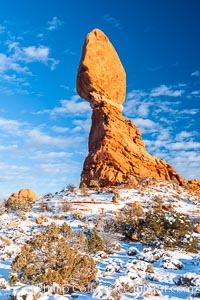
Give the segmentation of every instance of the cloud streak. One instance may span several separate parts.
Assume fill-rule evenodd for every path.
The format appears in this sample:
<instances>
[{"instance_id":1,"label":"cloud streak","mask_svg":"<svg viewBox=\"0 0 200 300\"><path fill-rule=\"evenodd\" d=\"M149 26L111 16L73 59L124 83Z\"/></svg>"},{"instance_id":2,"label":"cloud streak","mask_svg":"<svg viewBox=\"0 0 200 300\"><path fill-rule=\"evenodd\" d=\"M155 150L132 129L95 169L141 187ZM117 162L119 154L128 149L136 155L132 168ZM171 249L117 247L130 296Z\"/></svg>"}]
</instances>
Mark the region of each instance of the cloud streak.
<instances>
[{"instance_id":1,"label":"cloud streak","mask_svg":"<svg viewBox=\"0 0 200 300\"><path fill-rule=\"evenodd\" d=\"M123 29L123 27L119 21L115 18L113 17L109 14L105 14L103 17L104 21L109 24L113 26L115 28L121 30Z\"/></svg>"},{"instance_id":2,"label":"cloud streak","mask_svg":"<svg viewBox=\"0 0 200 300\"><path fill-rule=\"evenodd\" d=\"M191 76L193 76L200 77L200 71L198 70L194 71L192 74L191 72Z\"/></svg>"},{"instance_id":3,"label":"cloud streak","mask_svg":"<svg viewBox=\"0 0 200 300\"><path fill-rule=\"evenodd\" d=\"M153 97L167 96L172 97L180 97L184 92L184 90L180 89L173 89L173 87L169 87L165 85L162 85L152 90L150 96Z\"/></svg>"},{"instance_id":4,"label":"cloud streak","mask_svg":"<svg viewBox=\"0 0 200 300\"><path fill-rule=\"evenodd\" d=\"M57 16L55 16L46 24L48 25L47 30L52 31L54 31L61 27L63 23Z\"/></svg>"},{"instance_id":5,"label":"cloud streak","mask_svg":"<svg viewBox=\"0 0 200 300\"><path fill-rule=\"evenodd\" d=\"M49 46L38 43L37 42L25 45L25 39L21 36L17 36L13 34L8 29L1 25L0 26L0 34L2 35L1 44L2 45L0 55L0 87L1 93L8 95L12 95L15 93L28 94L29 92L31 78L35 77L37 75L32 72L33 68L33 64L42 64L49 68L52 72L56 67L59 63L59 60L52 57L51 53L51 49ZM54 26L56 26L56 19L54 19Z\"/></svg>"},{"instance_id":6,"label":"cloud streak","mask_svg":"<svg viewBox=\"0 0 200 300\"><path fill-rule=\"evenodd\" d=\"M37 114L49 114L50 116L63 115L69 115L69 114L74 116L85 115L85 114L90 112L91 110L88 102L86 101L81 100L81 99L78 95L74 95L68 100L64 99L60 101L60 106L54 108L50 110L48 109L41 111L37 112Z\"/></svg>"},{"instance_id":7,"label":"cloud streak","mask_svg":"<svg viewBox=\"0 0 200 300\"><path fill-rule=\"evenodd\" d=\"M199 178L200 137L195 124L200 112L200 110L193 99L197 99L199 92L198 88L194 91L192 86L184 84L170 85L162 84L154 88L147 90L132 90L127 95L127 100L124 105L124 114L133 120L143 134L143 139L146 145L148 152L158 157L163 158L169 163L173 164L174 168L184 177L188 179ZM189 98L190 105L185 106ZM183 129L179 132L179 128Z\"/></svg>"}]
</instances>

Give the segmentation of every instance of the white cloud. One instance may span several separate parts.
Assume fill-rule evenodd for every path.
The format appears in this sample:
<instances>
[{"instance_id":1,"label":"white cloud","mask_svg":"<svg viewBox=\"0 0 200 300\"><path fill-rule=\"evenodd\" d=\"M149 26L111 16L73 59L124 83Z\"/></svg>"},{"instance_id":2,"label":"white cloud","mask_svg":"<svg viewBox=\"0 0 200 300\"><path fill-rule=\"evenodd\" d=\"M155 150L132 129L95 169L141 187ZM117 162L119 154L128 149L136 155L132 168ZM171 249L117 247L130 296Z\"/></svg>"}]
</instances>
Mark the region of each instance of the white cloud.
<instances>
[{"instance_id":1,"label":"white cloud","mask_svg":"<svg viewBox=\"0 0 200 300\"><path fill-rule=\"evenodd\" d=\"M53 31L58 29L63 23L58 17L54 16L51 21L48 22L47 25L48 23L48 28L46 28L50 31Z\"/></svg>"},{"instance_id":2,"label":"white cloud","mask_svg":"<svg viewBox=\"0 0 200 300\"><path fill-rule=\"evenodd\" d=\"M176 140L178 141L182 141L189 138L193 138L197 133L198 132L191 132L184 131L180 132L180 133L176 135Z\"/></svg>"},{"instance_id":3,"label":"white cloud","mask_svg":"<svg viewBox=\"0 0 200 300\"><path fill-rule=\"evenodd\" d=\"M199 109L186 109L181 111L178 113L183 114L196 115L199 111Z\"/></svg>"},{"instance_id":4,"label":"white cloud","mask_svg":"<svg viewBox=\"0 0 200 300\"><path fill-rule=\"evenodd\" d=\"M164 142L163 140L157 139L155 140L144 140L145 145L149 146L148 147L148 149L154 156L155 154L155 153L158 149L163 147L165 143Z\"/></svg>"},{"instance_id":5,"label":"white cloud","mask_svg":"<svg viewBox=\"0 0 200 300\"><path fill-rule=\"evenodd\" d=\"M0 26L0 34L2 34L5 30L6 29L5 26L1 25Z\"/></svg>"},{"instance_id":6,"label":"white cloud","mask_svg":"<svg viewBox=\"0 0 200 300\"><path fill-rule=\"evenodd\" d=\"M109 15L110 14L105 14L103 17L103 18L107 23L112 25L114 27L121 30L123 29L123 27L119 21L115 18Z\"/></svg>"},{"instance_id":7,"label":"white cloud","mask_svg":"<svg viewBox=\"0 0 200 300\"><path fill-rule=\"evenodd\" d=\"M155 88L151 91L151 97L168 96L173 97L177 97L181 96L184 92L184 90L176 89L171 88L173 87L169 87L165 85L160 85L159 87Z\"/></svg>"},{"instance_id":8,"label":"white cloud","mask_svg":"<svg viewBox=\"0 0 200 300\"><path fill-rule=\"evenodd\" d=\"M183 150L181 149L187 150L196 149L200 149L200 144L199 142L189 141L182 141L184 142L180 142L170 143L166 148L169 150Z\"/></svg>"},{"instance_id":9,"label":"white cloud","mask_svg":"<svg viewBox=\"0 0 200 300\"><path fill-rule=\"evenodd\" d=\"M44 133L37 128L34 128L28 132L28 138L27 143L37 146L39 145L55 147L60 148L66 148L67 146L72 147L77 147L78 144L83 141L84 138L81 136L60 137L55 137L48 134Z\"/></svg>"},{"instance_id":10,"label":"white cloud","mask_svg":"<svg viewBox=\"0 0 200 300\"><path fill-rule=\"evenodd\" d=\"M161 128L159 136L159 140L163 143L163 141L169 141L171 137L170 136L170 128Z\"/></svg>"},{"instance_id":11,"label":"white cloud","mask_svg":"<svg viewBox=\"0 0 200 300\"><path fill-rule=\"evenodd\" d=\"M134 118L133 121L138 127L142 132L142 133L153 132L157 131L158 129L158 124L153 121L149 119L138 118Z\"/></svg>"},{"instance_id":12,"label":"white cloud","mask_svg":"<svg viewBox=\"0 0 200 300\"><path fill-rule=\"evenodd\" d=\"M77 53L69 48L68 48L62 53L70 55L74 55L73 56L77 54Z\"/></svg>"},{"instance_id":13,"label":"white cloud","mask_svg":"<svg viewBox=\"0 0 200 300\"><path fill-rule=\"evenodd\" d=\"M72 153L70 153L62 151L58 152L54 151L47 152L41 151L37 151L33 157L31 158L34 159L44 161L51 161L59 159L64 159L68 158L72 156Z\"/></svg>"},{"instance_id":14,"label":"white cloud","mask_svg":"<svg viewBox=\"0 0 200 300\"><path fill-rule=\"evenodd\" d=\"M56 174L66 174L66 170L64 164L62 163L44 163L40 165L40 167L43 173L47 173L47 174L51 173L55 175Z\"/></svg>"},{"instance_id":15,"label":"white cloud","mask_svg":"<svg viewBox=\"0 0 200 300\"><path fill-rule=\"evenodd\" d=\"M8 167L9 165L9 169L13 171L16 170L24 171L30 169L26 166L16 165L13 164L11 165L3 163L0 163L0 168L1 170L5 168L7 166Z\"/></svg>"},{"instance_id":16,"label":"white cloud","mask_svg":"<svg viewBox=\"0 0 200 300\"><path fill-rule=\"evenodd\" d=\"M35 45L24 47L18 42L14 42L10 40L6 42L6 44L8 48L7 54L1 53L0 54L0 72L6 72L10 70L14 71L18 73L25 73L30 75L32 74L29 70L27 66L27 64L35 62L44 63L42 64L50 65L51 70L54 70L59 61L51 57L50 56L50 48L46 46L42 45L37 46Z\"/></svg>"},{"instance_id":17,"label":"white cloud","mask_svg":"<svg viewBox=\"0 0 200 300\"><path fill-rule=\"evenodd\" d=\"M60 87L66 90L69 90L69 86L65 85L60 85Z\"/></svg>"},{"instance_id":18,"label":"white cloud","mask_svg":"<svg viewBox=\"0 0 200 300\"><path fill-rule=\"evenodd\" d=\"M54 146L56 145L61 146L61 144L64 148L64 143L65 145L63 138L57 137L53 137L40 131L40 130L36 128L31 130L30 130L29 134L28 134L30 138L32 143L34 144L34 143L42 145L49 145Z\"/></svg>"},{"instance_id":19,"label":"white cloud","mask_svg":"<svg viewBox=\"0 0 200 300\"><path fill-rule=\"evenodd\" d=\"M199 77L200 75L200 71L198 70L194 71L192 74L191 72L191 76L195 76Z\"/></svg>"},{"instance_id":20,"label":"white cloud","mask_svg":"<svg viewBox=\"0 0 200 300\"><path fill-rule=\"evenodd\" d=\"M149 112L149 107L150 109L151 104L148 98L148 93L142 90L131 90L127 95L127 100L124 104L124 113L128 115L128 116L135 115L139 116L140 117L147 117Z\"/></svg>"},{"instance_id":21,"label":"white cloud","mask_svg":"<svg viewBox=\"0 0 200 300\"><path fill-rule=\"evenodd\" d=\"M8 134L16 135L20 135L22 132L22 128L25 124L26 123L21 123L16 120L12 120L3 118L0 118L0 131L3 131Z\"/></svg>"},{"instance_id":22,"label":"white cloud","mask_svg":"<svg viewBox=\"0 0 200 300\"><path fill-rule=\"evenodd\" d=\"M159 101L161 96L166 96L175 98L180 96L185 92L181 87L185 86L185 84L178 84L177 86L173 86L169 87L165 85L161 85L149 91L143 90L134 90L130 91L127 95L127 100L124 104L124 113L129 117L132 115L144 118L147 118L151 112L153 116L157 116L164 112L169 114L175 114L179 112L178 109L173 108L181 103L179 101L163 101Z\"/></svg>"},{"instance_id":23,"label":"white cloud","mask_svg":"<svg viewBox=\"0 0 200 300\"><path fill-rule=\"evenodd\" d=\"M37 114L42 114L47 113L51 115L51 116L68 114L73 115L80 115L85 114L91 111L89 104L87 101L81 99L78 95L73 95L69 100L65 100L65 99L60 101L61 106L53 108L52 110L46 110L37 112Z\"/></svg>"},{"instance_id":24,"label":"white cloud","mask_svg":"<svg viewBox=\"0 0 200 300\"><path fill-rule=\"evenodd\" d=\"M50 63L50 66L51 70L54 70L56 66L59 62L59 60L54 59L49 56L50 54L50 48L46 46L42 45L38 46L32 46L20 48L18 46L18 48L14 55L19 61L23 61L27 63L38 62L40 62L46 64Z\"/></svg>"},{"instance_id":25,"label":"white cloud","mask_svg":"<svg viewBox=\"0 0 200 300\"><path fill-rule=\"evenodd\" d=\"M29 61L32 62L34 61L47 62L49 58L49 48L44 46L37 46L39 47L33 46L28 46L30 47L25 47L22 49L25 55L25 57L23 59L29 62Z\"/></svg>"},{"instance_id":26,"label":"white cloud","mask_svg":"<svg viewBox=\"0 0 200 300\"><path fill-rule=\"evenodd\" d=\"M142 103L141 104L138 109L137 114L138 112L138 116L143 117L147 117L149 113L149 104L144 102Z\"/></svg>"},{"instance_id":27,"label":"white cloud","mask_svg":"<svg viewBox=\"0 0 200 300\"><path fill-rule=\"evenodd\" d=\"M38 35L37 33L37 37L41 39L45 38L44 37L44 33L39 33Z\"/></svg>"},{"instance_id":28,"label":"white cloud","mask_svg":"<svg viewBox=\"0 0 200 300\"><path fill-rule=\"evenodd\" d=\"M83 120L74 120L73 123L74 124L77 126L73 129L73 132L84 131L87 133L88 133L91 127L91 119L87 118L89 119Z\"/></svg>"},{"instance_id":29,"label":"white cloud","mask_svg":"<svg viewBox=\"0 0 200 300\"><path fill-rule=\"evenodd\" d=\"M10 52L14 51L18 51L18 50L20 46L19 42L13 42L12 40L8 40L7 42L6 40L6 44L8 47L8 51Z\"/></svg>"},{"instance_id":30,"label":"white cloud","mask_svg":"<svg viewBox=\"0 0 200 300\"><path fill-rule=\"evenodd\" d=\"M130 91L127 95L127 100L133 100L138 101L142 99L144 97L148 95L147 93L142 90L134 90Z\"/></svg>"},{"instance_id":31,"label":"white cloud","mask_svg":"<svg viewBox=\"0 0 200 300\"><path fill-rule=\"evenodd\" d=\"M51 71L54 71L56 67L60 62L60 61L53 58L49 58L50 63L51 61L51 66L50 67Z\"/></svg>"},{"instance_id":32,"label":"white cloud","mask_svg":"<svg viewBox=\"0 0 200 300\"><path fill-rule=\"evenodd\" d=\"M54 132L59 133L64 133L69 132L69 128L57 126L54 126L51 128Z\"/></svg>"},{"instance_id":33,"label":"white cloud","mask_svg":"<svg viewBox=\"0 0 200 300\"><path fill-rule=\"evenodd\" d=\"M14 149L14 152L17 148L18 150L18 145L14 144L12 145L6 145L8 146L2 145L0 147L0 151L13 151Z\"/></svg>"},{"instance_id":34,"label":"white cloud","mask_svg":"<svg viewBox=\"0 0 200 300\"><path fill-rule=\"evenodd\" d=\"M182 150L179 151L178 154L171 158L171 162L175 167L176 165L176 170L187 179L199 179L199 167L200 155L198 152L192 151L186 151L182 149Z\"/></svg>"},{"instance_id":35,"label":"white cloud","mask_svg":"<svg viewBox=\"0 0 200 300\"><path fill-rule=\"evenodd\" d=\"M6 55L2 53L0 53L0 73L4 73L8 71L14 71L18 73L27 73L28 69L26 66L21 66L18 62L13 59L13 57L9 57ZM10 76L9 74L8 76Z\"/></svg>"},{"instance_id":36,"label":"white cloud","mask_svg":"<svg viewBox=\"0 0 200 300\"><path fill-rule=\"evenodd\" d=\"M199 96L200 94L200 90L195 90L197 91L194 91L190 94L197 96Z\"/></svg>"}]
</instances>

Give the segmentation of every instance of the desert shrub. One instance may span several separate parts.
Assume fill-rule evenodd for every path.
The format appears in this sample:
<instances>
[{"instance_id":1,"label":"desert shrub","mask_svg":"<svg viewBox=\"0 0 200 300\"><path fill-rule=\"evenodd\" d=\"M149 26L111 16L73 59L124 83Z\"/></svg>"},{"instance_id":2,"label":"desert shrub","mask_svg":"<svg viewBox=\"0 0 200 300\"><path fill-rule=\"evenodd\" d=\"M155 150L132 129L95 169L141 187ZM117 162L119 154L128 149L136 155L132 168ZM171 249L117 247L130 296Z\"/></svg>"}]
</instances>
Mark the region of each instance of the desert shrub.
<instances>
[{"instance_id":1,"label":"desert shrub","mask_svg":"<svg viewBox=\"0 0 200 300\"><path fill-rule=\"evenodd\" d=\"M72 215L74 219L78 220L82 222L85 222L86 221L86 217L80 212L74 212Z\"/></svg>"},{"instance_id":2,"label":"desert shrub","mask_svg":"<svg viewBox=\"0 0 200 300\"><path fill-rule=\"evenodd\" d=\"M107 253L113 253L115 249L116 251L120 246L119 242L118 244L118 239L116 235L117 234L111 234L107 232L101 231L99 233L100 238L103 240L104 250Z\"/></svg>"},{"instance_id":3,"label":"desert shrub","mask_svg":"<svg viewBox=\"0 0 200 300\"><path fill-rule=\"evenodd\" d=\"M124 235L126 238L131 239L131 237L136 229L139 223L139 220L137 212L135 212L135 209L128 206L125 206L124 208L120 210L119 214L115 217L111 219L105 220L104 227L104 231L106 232L110 232L110 234L116 233L120 233Z\"/></svg>"},{"instance_id":4,"label":"desert shrub","mask_svg":"<svg viewBox=\"0 0 200 300\"><path fill-rule=\"evenodd\" d=\"M9 198L9 199L5 201L5 207L8 213L9 212L13 210L16 211L18 210L19 212L19 210L27 212L31 211L32 205L32 201L29 200L31 199L21 198L14 198L16 199Z\"/></svg>"},{"instance_id":5,"label":"desert shrub","mask_svg":"<svg viewBox=\"0 0 200 300\"><path fill-rule=\"evenodd\" d=\"M85 183L82 183L80 187L80 192L82 197L89 197L90 195L89 190Z\"/></svg>"},{"instance_id":6,"label":"desert shrub","mask_svg":"<svg viewBox=\"0 0 200 300\"><path fill-rule=\"evenodd\" d=\"M75 192L76 188L77 187L73 184L71 183L67 185L67 191L71 193Z\"/></svg>"},{"instance_id":7,"label":"desert shrub","mask_svg":"<svg viewBox=\"0 0 200 300\"><path fill-rule=\"evenodd\" d=\"M164 202L162 196L158 195L155 195L154 198L153 206L157 209L162 209L162 206Z\"/></svg>"},{"instance_id":8,"label":"desert shrub","mask_svg":"<svg viewBox=\"0 0 200 300\"><path fill-rule=\"evenodd\" d=\"M3 200L2 204L0 204L0 215L4 215L2 214L6 213L6 207L5 209L6 200Z\"/></svg>"},{"instance_id":9,"label":"desert shrub","mask_svg":"<svg viewBox=\"0 0 200 300\"><path fill-rule=\"evenodd\" d=\"M91 186L89 187L96 189L98 191L100 189L98 180L91 180L89 185Z\"/></svg>"},{"instance_id":10,"label":"desert shrub","mask_svg":"<svg viewBox=\"0 0 200 300\"><path fill-rule=\"evenodd\" d=\"M39 210L43 213L46 213L49 209L48 210L48 205L44 200L43 198L42 200L39 204L39 208L38 206Z\"/></svg>"},{"instance_id":11,"label":"desert shrub","mask_svg":"<svg viewBox=\"0 0 200 300\"><path fill-rule=\"evenodd\" d=\"M98 233L95 227L91 230L88 230L87 232L87 236L88 248L90 253L95 253L99 251L104 251L106 247L106 246L102 238Z\"/></svg>"},{"instance_id":12,"label":"desert shrub","mask_svg":"<svg viewBox=\"0 0 200 300\"><path fill-rule=\"evenodd\" d=\"M51 223L44 232L35 236L28 241L26 243L21 249L20 253L16 257L11 265L12 271L9 276L10 281L14 285L19 281L23 283L34 284L52 285L54 283L67 288L73 287L79 289L88 285L91 281L95 279L97 271L94 260L86 253L86 247L84 251L81 248L86 242L83 235L81 237L76 235L72 232L71 227L65 223L60 227L56 226L55 223Z\"/></svg>"},{"instance_id":13,"label":"desert shrub","mask_svg":"<svg viewBox=\"0 0 200 300\"><path fill-rule=\"evenodd\" d=\"M193 231L193 227L187 216L179 213L173 212L168 212L166 213L161 211L157 212L151 211L146 213L145 219L140 221L139 228L139 236L143 241L145 243L149 244L153 241L158 241L162 243L166 248L170 248L181 247L187 251L196 252L197 246L197 240L190 236Z\"/></svg>"},{"instance_id":14,"label":"desert shrub","mask_svg":"<svg viewBox=\"0 0 200 300\"><path fill-rule=\"evenodd\" d=\"M22 219L20 220L26 221L27 220L27 216L25 212L21 210L16 210L16 215Z\"/></svg>"},{"instance_id":15,"label":"desert shrub","mask_svg":"<svg viewBox=\"0 0 200 300\"><path fill-rule=\"evenodd\" d=\"M10 239L2 235L0 235L0 248L5 248L3 247L11 245L11 243L12 243Z\"/></svg>"},{"instance_id":16,"label":"desert shrub","mask_svg":"<svg viewBox=\"0 0 200 300\"><path fill-rule=\"evenodd\" d=\"M112 198L112 202L115 204L118 204L119 202L118 198L115 194Z\"/></svg>"},{"instance_id":17,"label":"desert shrub","mask_svg":"<svg viewBox=\"0 0 200 300\"><path fill-rule=\"evenodd\" d=\"M140 240L143 244L156 245L160 243L166 248L174 248L179 247L191 252L197 252L197 239L192 236L193 230L193 226L192 224L186 215L174 212L166 212L159 210L155 210L149 211L141 216L139 216L130 208L125 208L113 219L106 222L104 229L111 232L119 232L123 234L127 240Z\"/></svg>"},{"instance_id":18,"label":"desert shrub","mask_svg":"<svg viewBox=\"0 0 200 300\"><path fill-rule=\"evenodd\" d=\"M181 286L188 286L186 287L195 286L199 286L200 282L200 275L196 275L198 274L188 272L188 273L183 274L178 276L173 280L176 285Z\"/></svg>"},{"instance_id":19,"label":"desert shrub","mask_svg":"<svg viewBox=\"0 0 200 300\"><path fill-rule=\"evenodd\" d=\"M72 211L72 203L71 203L65 199L64 199L61 204L61 205L60 209L64 212L67 212Z\"/></svg>"}]
</instances>

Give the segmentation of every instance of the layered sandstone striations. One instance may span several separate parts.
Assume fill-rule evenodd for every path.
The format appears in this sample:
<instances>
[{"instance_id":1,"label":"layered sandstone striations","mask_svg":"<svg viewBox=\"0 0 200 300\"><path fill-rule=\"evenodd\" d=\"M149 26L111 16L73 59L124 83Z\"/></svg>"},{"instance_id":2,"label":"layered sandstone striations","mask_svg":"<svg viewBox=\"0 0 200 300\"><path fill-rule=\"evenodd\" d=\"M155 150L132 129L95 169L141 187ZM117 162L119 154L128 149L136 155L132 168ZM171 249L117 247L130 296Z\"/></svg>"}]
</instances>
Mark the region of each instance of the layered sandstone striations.
<instances>
[{"instance_id":1,"label":"layered sandstone striations","mask_svg":"<svg viewBox=\"0 0 200 300\"><path fill-rule=\"evenodd\" d=\"M188 183L172 167L163 160L150 155L147 151L141 137L139 129L129 120L125 120L122 114L122 103L124 102L126 90L126 75L121 62L113 46L103 32L98 29L95 29L88 34L84 43L80 64L77 77L77 90L80 96L90 102L91 108L93 109L92 116L92 124L89 137L89 154L85 160L81 177L81 183L85 183L87 186L91 186L94 182L98 182L99 186L106 186L129 182L134 178L148 177L152 176L159 180L174 180L180 184Z\"/></svg>"}]
</instances>

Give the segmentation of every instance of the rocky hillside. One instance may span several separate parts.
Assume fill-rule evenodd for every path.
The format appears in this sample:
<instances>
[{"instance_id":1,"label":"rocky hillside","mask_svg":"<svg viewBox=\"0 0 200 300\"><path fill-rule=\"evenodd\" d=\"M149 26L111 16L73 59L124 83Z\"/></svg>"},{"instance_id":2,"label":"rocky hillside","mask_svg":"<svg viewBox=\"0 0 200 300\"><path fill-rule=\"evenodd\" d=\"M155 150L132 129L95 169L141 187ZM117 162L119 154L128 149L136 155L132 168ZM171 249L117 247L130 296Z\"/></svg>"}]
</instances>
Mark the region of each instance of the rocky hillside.
<instances>
[{"instance_id":1,"label":"rocky hillside","mask_svg":"<svg viewBox=\"0 0 200 300\"><path fill-rule=\"evenodd\" d=\"M90 299L101 299L112 300L125 299L173 299L197 299L200 292L199 287L200 277L199 273L200 255L199 249L200 227L199 213L200 209L200 197L184 187L164 181L155 181L150 178L134 186L91 190L84 186L79 189L71 185L54 194L50 193L25 206L10 207L6 205L1 207L0 224L0 299L5 300L11 299L48 300L72 299L77 298L81 300Z\"/></svg>"}]
</instances>

